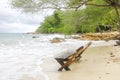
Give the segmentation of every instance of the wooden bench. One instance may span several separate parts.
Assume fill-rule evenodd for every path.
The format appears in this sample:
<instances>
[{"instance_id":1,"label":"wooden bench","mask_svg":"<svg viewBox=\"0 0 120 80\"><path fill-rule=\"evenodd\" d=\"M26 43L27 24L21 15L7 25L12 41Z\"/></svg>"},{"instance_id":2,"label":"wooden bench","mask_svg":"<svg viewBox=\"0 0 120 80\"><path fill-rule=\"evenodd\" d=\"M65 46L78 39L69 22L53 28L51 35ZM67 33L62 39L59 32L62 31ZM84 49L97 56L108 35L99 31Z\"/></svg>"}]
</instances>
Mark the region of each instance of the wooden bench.
<instances>
[{"instance_id":1,"label":"wooden bench","mask_svg":"<svg viewBox=\"0 0 120 80\"><path fill-rule=\"evenodd\" d=\"M71 69L69 68L70 64L71 64L76 61L79 61L81 57L81 54L93 43L91 42L90 42L86 44L86 47L81 46L81 47L76 50L76 52L69 56L65 58L55 58L57 61L61 66L58 70L58 71L62 71L64 68L67 72L68 71Z\"/></svg>"}]
</instances>

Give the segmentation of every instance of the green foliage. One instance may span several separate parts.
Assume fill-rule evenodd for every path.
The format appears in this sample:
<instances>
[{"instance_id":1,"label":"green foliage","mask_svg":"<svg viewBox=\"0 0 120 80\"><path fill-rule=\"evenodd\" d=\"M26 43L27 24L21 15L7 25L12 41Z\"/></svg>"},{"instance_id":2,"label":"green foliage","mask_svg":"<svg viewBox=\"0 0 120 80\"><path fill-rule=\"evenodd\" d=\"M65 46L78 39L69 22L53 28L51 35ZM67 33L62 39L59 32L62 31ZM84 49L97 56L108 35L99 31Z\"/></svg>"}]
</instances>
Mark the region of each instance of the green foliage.
<instances>
[{"instance_id":1,"label":"green foliage","mask_svg":"<svg viewBox=\"0 0 120 80\"><path fill-rule=\"evenodd\" d=\"M89 6L84 9L76 11L72 10L62 11L61 10L55 11L53 15L46 17L44 21L38 29L37 32L46 33L62 33L66 34L81 33L93 32L97 32L96 29L98 27L99 23L100 23L105 26L109 24L113 26L117 26L116 23L116 16L112 13L114 13L114 10L111 8L107 8L99 7Z\"/></svg>"},{"instance_id":2,"label":"green foliage","mask_svg":"<svg viewBox=\"0 0 120 80\"><path fill-rule=\"evenodd\" d=\"M12 3L11 3L13 7L20 9L25 12L37 12L43 9L47 9L49 8L56 9L56 11L52 14L54 15L48 16L46 17L43 23L41 23L41 25L36 31L36 32L45 33L62 33L67 34L78 33L95 32L96 32L96 28L98 27L99 23L105 26L108 25L113 25L115 30L117 26L116 22L117 23L120 25L120 18L118 10L120 3L120 1L118 0L12 0ZM80 9L80 5L81 6L84 5L85 5L85 7L84 9ZM64 7L64 11L59 10ZM67 8L71 8L71 10L65 10ZM74 11L73 9L74 8L78 11ZM117 13L117 17L116 15Z\"/></svg>"},{"instance_id":3,"label":"green foliage","mask_svg":"<svg viewBox=\"0 0 120 80\"><path fill-rule=\"evenodd\" d=\"M57 33L58 32L57 29L62 26L61 19L60 20L59 15L56 10L53 15L49 16L46 17L43 23L41 23L41 25L37 30L36 32L47 33Z\"/></svg>"},{"instance_id":4,"label":"green foliage","mask_svg":"<svg viewBox=\"0 0 120 80\"><path fill-rule=\"evenodd\" d=\"M23 12L28 13L35 13L41 11L43 11L43 9L58 9L62 7L63 7L63 4L65 6L68 1L69 0L10 0L10 2L13 8L15 8L19 9Z\"/></svg>"}]
</instances>

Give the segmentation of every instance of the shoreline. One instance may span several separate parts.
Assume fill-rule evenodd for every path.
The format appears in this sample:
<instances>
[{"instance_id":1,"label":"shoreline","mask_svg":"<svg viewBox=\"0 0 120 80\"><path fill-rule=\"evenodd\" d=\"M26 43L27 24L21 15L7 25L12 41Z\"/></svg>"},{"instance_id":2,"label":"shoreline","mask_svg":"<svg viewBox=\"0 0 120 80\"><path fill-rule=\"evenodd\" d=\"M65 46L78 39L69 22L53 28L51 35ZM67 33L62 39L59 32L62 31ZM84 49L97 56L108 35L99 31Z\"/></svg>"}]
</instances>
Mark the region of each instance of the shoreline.
<instances>
[{"instance_id":1,"label":"shoreline","mask_svg":"<svg viewBox=\"0 0 120 80\"><path fill-rule=\"evenodd\" d=\"M74 75L76 77L75 80L79 76L84 74L85 76L89 71L90 70L86 70L87 64L88 66L89 67L95 63L88 61L94 60L98 57L98 59L100 55L94 55L96 53L100 54L103 52L99 53L97 51L100 50L105 51L105 53L107 53L106 50L108 50L109 49L104 47L105 44L106 45L114 45L115 43L115 41L92 41L94 43L86 50L91 50L88 52L84 53L84 55L82 55L81 62L79 63L75 63L70 66L71 70L72 71L66 72L67 71L59 72L57 71L60 66L56 61L54 58L56 57L54 56L58 57L58 54L74 51L83 45L83 46L87 43L91 41L91 40L82 40L72 39L70 38L66 39L66 42L56 43L54 44L49 41L51 38L58 37L65 37L62 35L37 35L40 37L33 39L32 36L34 35L15 34L4 34L7 36L1 36L2 40L0 42L1 44L0 49L1 47L0 54L0 58L1 56L0 62L1 68L0 66L1 74L1 80L11 80L9 79L16 80L62 80L68 80L69 76L74 79ZM103 48L99 47L100 48L96 50L95 46L101 46L105 48ZM116 59L112 60L110 58L110 62L106 62L110 64L111 62L116 61ZM117 63L119 63L119 58L117 58ZM92 56L88 54L92 54L93 56ZM76 74L79 73L80 75ZM80 80L82 78L78 79ZM97 64L99 63L98 61ZM110 50L112 50L111 48ZM114 56L113 54L112 56ZM92 47L94 48L91 48ZM84 80L84 77L83 78Z\"/></svg>"},{"instance_id":2,"label":"shoreline","mask_svg":"<svg viewBox=\"0 0 120 80\"><path fill-rule=\"evenodd\" d=\"M105 40L105 41L109 41L109 40L117 40L120 39L120 35L119 35L120 34L118 31L111 31L111 32L102 32L101 34L99 31L98 33L78 33L78 34L70 34L70 35L61 34L61 33L54 33L52 35L55 35L58 34L58 35L63 35L64 36L64 38L60 38L60 37L55 37L55 39L53 38L53 43L63 42L64 41L64 39L68 39L69 38L69 39L77 39L77 40L95 40L95 41L99 41L99 40ZM42 33L35 33L35 32L26 33L26 34L42 34ZM51 35L51 33L47 35ZM43 34L46 34L46 33L43 33ZM35 37L36 38L36 36ZM57 39L56 39L57 38ZM55 40L55 41L54 40ZM57 40L57 41L56 40ZM61 41L62 40L62 41Z\"/></svg>"},{"instance_id":3,"label":"shoreline","mask_svg":"<svg viewBox=\"0 0 120 80\"><path fill-rule=\"evenodd\" d=\"M91 47L86 50L83 54L81 60L81 62L79 63L72 63L74 64L70 65L71 71L66 71L58 72L57 70L60 66L56 61L54 58L55 57L50 57L44 60L43 64L42 65L42 71L50 78L47 80L74 80L72 79L77 80L105 80L109 79L110 80L120 80L119 76L120 72L119 68L120 66L120 60L119 56L120 57L119 53L120 47L118 46L101 46L97 47Z\"/></svg>"}]
</instances>

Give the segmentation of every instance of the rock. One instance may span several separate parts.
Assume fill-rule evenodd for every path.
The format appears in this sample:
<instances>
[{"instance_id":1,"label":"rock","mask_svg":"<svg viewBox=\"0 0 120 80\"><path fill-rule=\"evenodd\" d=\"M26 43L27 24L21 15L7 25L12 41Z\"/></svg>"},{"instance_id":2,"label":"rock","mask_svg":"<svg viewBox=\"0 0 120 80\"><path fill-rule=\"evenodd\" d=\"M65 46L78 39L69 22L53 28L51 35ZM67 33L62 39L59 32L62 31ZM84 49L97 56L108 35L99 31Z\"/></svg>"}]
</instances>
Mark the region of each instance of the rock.
<instances>
[{"instance_id":1,"label":"rock","mask_svg":"<svg viewBox=\"0 0 120 80\"><path fill-rule=\"evenodd\" d=\"M62 38L53 38L51 41L50 39L51 43L57 43L64 42L66 40Z\"/></svg>"},{"instance_id":2,"label":"rock","mask_svg":"<svg viewBox=\"0 0 120 80\"><path fill-rule=\"evenodd\" d=\"M82 37L79 35L72 35L71 38L74 39L80 39Z\"/></svg>"},{"instance_id":3,"label":"rock","mask_svg":"<svg viewBox=\"0 0 120 80\"><path fill-rule=\"evenodd\" d=\"M38 38L40 36L32 36L32 38Z\"/></svg>"},{"instance_id":4,"label":"rock","mask_svg":"<svg viewBox=\"0 0 120 80\"><path fill-rule=\"evenodd\" d=\"M120 45L120 40L115 42L117 43L115 44Z\"/></svg>"},{"instance_id":5,"label":"rock","mask_svg":"<svg viewBox=\"0 0 120 80\"><path fill-rule=\"evenodd\" d=\"M119 41L120 39L120 35L117 35L116 37Z\"/></svg>"},{"instance_id":6,"label":"rock","mask_svg":"<svg viewBox=\"0 0 120 80\"><path fill-rule=\"evenodd\" d=\"M107 40L105 41L112 40L117 40L118 38L118 34L120 33L116 32L108 32L104 33L90 33L82 34L81 37L82 35L81 40ZM120 36L119 35L119 37L120 37Z\"/></svg>"},{"instance_id":7,"label":"rock","mask_svg":"<svg viewBox=\"0 0 120 80\"><path fill-rule=\"evenodd\" d=\"M111 57L115 57L115 56L111 51L110 56Z\"/></svg>"}]
</instances>

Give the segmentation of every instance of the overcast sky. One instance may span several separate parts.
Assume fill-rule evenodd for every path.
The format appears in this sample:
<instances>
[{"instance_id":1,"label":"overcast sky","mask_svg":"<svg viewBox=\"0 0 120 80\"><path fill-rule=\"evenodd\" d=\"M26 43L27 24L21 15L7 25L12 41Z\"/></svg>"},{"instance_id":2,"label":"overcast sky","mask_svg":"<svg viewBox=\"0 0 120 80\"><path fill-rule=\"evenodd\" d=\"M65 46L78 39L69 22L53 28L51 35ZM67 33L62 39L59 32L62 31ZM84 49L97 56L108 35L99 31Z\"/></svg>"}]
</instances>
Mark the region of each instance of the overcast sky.
<instances>
[{"instance_id":1,"label":"overcast sky","mask_svg":"<svg viewBox=\"0 0 120 80\"><path fill-rule=\"evenodd\" d=\"M39 27L40 23L44 20L44 17L43 12L41 15L40 13L32 15L33 14L27 14L23 13L18 10L14 9L12 9L8 3L8 0L0 0L0 33L7 33L5 32L12 33L18 33L29 32L33 32ZM46 15L51 14L49 11L47 14L46 12Z\"/></svg>"}]
</instances>

